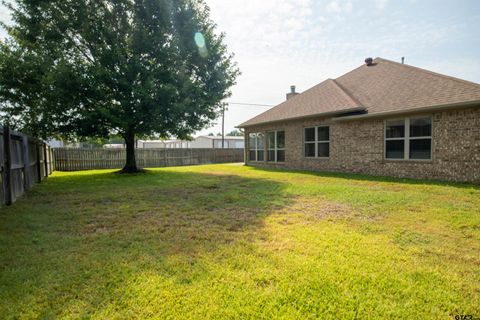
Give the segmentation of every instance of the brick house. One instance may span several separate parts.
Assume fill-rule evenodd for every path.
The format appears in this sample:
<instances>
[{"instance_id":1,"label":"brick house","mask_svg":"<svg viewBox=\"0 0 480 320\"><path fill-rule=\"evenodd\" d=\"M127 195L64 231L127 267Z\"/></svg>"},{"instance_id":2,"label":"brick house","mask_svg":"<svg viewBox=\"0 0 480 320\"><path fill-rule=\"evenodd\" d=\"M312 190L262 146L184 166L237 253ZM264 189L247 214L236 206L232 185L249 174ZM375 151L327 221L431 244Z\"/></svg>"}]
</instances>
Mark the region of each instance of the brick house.
<instances>
[{"instance_id":1,"label":"brick house","mask_svg":"<svg viewBox=\"0 0 480 320\"><path fill-rule=\"evenodd\" d=\"M380 58L373 59L368 58L365 64L336 79L328 79L300 94L292 87L286 101L238 126L244 128L246 140L245 157L246 164L254 166L362 173L375 175L456 181L480 183L480 85L466 81Z\"/></svg>"}]
</instances>

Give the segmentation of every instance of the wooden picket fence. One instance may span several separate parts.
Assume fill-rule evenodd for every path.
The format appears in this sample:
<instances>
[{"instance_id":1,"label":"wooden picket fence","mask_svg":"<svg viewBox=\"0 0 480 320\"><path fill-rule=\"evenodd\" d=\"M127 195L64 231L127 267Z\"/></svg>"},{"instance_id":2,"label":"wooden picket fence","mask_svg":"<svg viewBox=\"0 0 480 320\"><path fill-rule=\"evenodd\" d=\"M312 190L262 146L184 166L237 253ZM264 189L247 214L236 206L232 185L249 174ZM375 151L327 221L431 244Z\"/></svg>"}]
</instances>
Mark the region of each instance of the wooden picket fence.
<instances>
[{"instance_id":1,"label":"wooden picket fence","mask_svg":"<svg viewBox=\"0 0 480 320\"><path fill-rule=\"evenodd\" d=\"M53 159L53 153L50 147L42 141L18 132L12 131L9 128L0 126L0 205L10 205L17 199L27 191L29 191L35 183L39 183L47 177L54 170Z\"/></svg>"},{"instance_id":2,"label":"wooden picket fence","mask_svg":"<svg viewBox=\"0 0 480 320\"><path fill-rule=\"evenodd\" d=\"M244 162L244 153L243 149L136 149L136 157L137 165L142 168L153 167L182 166L215 163ZM55 161L55 170L64 171L89 170L92 169L118 169L123 167L125 163L126 155L125 149L98 149L76 148L56 148L53 150Z\"/></svg>"}]
</instances>

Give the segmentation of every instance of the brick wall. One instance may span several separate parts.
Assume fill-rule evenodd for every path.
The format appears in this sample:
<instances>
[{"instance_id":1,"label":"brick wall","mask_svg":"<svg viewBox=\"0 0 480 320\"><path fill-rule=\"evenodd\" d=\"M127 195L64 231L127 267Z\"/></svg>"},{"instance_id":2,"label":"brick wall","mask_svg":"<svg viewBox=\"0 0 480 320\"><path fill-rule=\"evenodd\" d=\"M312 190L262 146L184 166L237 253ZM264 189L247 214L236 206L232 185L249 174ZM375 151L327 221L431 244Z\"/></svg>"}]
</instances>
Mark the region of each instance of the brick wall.
<instances>
[{"instance_id":1,"label":"brick wall","mask_svg":"<svg viewBox=\"0 0 480 320\"><path fill-rule=\"evenodd\" d=\"M286 143L286 159L285 163L257 162L252 162L247 159L248 165L326 171L351 172L385 176L471 182L480 183L480 107L435 112L426 114L415 114L415 116L432 116L432 161L384 160L384 121L389 118L380 118L360 120L336 121L329 118L315 118L274 123L245 128L246 134L253 132L265 132L275 130L285 130ZM303 140L304 128L319 125L330 125L330 159L313 159L304 157L304 144ZM405 115L397 118L409 117Z\"/></svg>"}]
</instances>

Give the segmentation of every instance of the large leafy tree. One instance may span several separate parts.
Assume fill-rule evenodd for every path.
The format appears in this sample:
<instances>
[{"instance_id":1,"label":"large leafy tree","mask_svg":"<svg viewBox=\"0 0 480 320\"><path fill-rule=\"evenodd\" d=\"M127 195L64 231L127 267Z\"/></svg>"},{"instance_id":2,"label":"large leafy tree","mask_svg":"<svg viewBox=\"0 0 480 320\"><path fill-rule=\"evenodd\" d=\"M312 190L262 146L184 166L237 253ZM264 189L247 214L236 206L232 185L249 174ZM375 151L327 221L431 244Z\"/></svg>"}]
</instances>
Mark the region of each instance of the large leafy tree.
<instances>
[{"instance_id":1,"label":"large leafy tree","mask_svg":"<svg viewBox=\"0 0 480 320\"><path fill-rule=\"evenodd\" d=\"M147 135L187 137L211 122L223 108L222 100L229 96L229 89L234 83L239 72L224 44L224 35L215 33L215 24L209 19L209 10L203 0L17 0L11 7L13 23L5 27L9 36L0 43L0 99L2 120L10 125L44 138L55 135L79 137L105 137L111 134L119 134L124 138L127 149L125 171L136 171L134 145L135 137Z\"/></svg>"}]
</instances>

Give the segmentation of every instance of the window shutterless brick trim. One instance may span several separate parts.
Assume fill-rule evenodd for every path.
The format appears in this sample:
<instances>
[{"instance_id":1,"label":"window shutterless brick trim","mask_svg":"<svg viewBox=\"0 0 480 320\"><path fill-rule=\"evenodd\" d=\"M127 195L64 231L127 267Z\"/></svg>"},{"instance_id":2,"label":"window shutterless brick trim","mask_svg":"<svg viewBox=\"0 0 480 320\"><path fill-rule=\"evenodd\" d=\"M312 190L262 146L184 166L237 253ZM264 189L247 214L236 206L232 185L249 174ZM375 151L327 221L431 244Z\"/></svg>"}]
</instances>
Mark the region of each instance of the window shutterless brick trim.
<instances>
[{"instance_id":1,"label":"window shutterless brick trim","mask_svg":"<svg viewBox=\"0 0 480 320\"><path fill-rule=\"evenodd\" d=\"M286 159L282 161L278 160L278 151L285 151L285 144L283 148L279 148L278 145L278 134L283 132L284 136L284 140L285 138L285 134L284 130L272 130L274 131L269 131L265 133L266 141L266 159L265 159L267 162L284 163ZM274 144L273 148L270 147L269 133L274 135ZM269 159L270 155L270 151L274 151L274 159L272 160Z\"/></svg>"},{"instance_id":2,"label":"window shutterless brick trim","mask_svg":"<svg viewBox=\"0 0 480 320\"><path fill-rule=\"evenodd\" d=\"M248 149L247 158L247 162L251 161L258 162L263 162L265 158L265 134L262 132L251 132L246 135L247 139L248 137L246 146ZM252 152L252 150L255 154L255 158L254 160L250 159L250 152ZM258 160L259 151L263 153L263 160ZM251 146L251 142L252 136L255 137L255 142L253 147ZM263 148L261 148L261 144L259 139L263 139Z\"/></svg>"},{"instance_id":3,"label":"window shutterless brick trim","mask_svg":"<svg viewBox=\"0 0 480 320\"><path fill-rule=\"evenodd\" d=\"M323 159L325 160L330 158L330 146L331 142L330 135L328 140L319 140L318 133L318 128L326 128L330 129L329 125L320 125L316 126L304 127L303 129L304 135L303 133L304 153L304 158L307 159L318 159L322 160ZM327 144L328 142L329 155L328 157L324 157L318 156L318 144ZM313 141L306 141L306 130L309 129L314 129L314 133L315 137ZM307 156L305 146L306 148L306 144L314 144L314 156Z\"/></svg>"},{"instance_id":4,"label":"window shutterless brick trim","mask_svg":"<svg viewBox=\"0 0 480 320\"><path fill-rule=\"evenodd\" d=\"M384 120L384 161L410 161L431 162L433 158L433 116L411 116L413 117L393 118L389 118ZM410 142L413 140L430 140L430 155L428 159L423 159L411 158L410 149ZM412 120L417 120L420 119L430 119L431 131L429 136L419 136L411 137L410 132L411 124ZM387 141L404 141L404 158L387 158ZM394 121L403 121L404 127L404 136L396 138L387 138L387 131L388 123Z\"/></svg>"}]
</instances>

